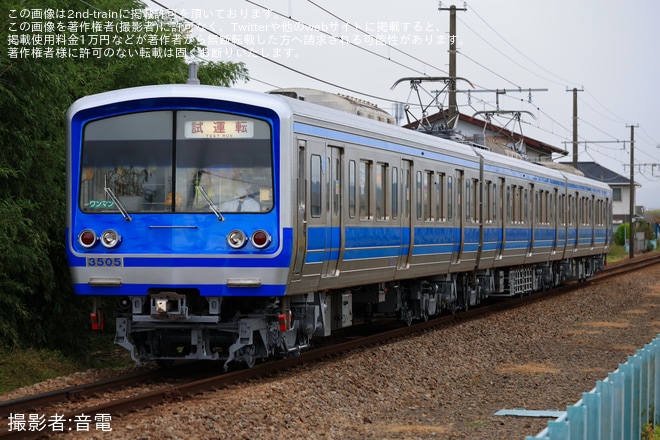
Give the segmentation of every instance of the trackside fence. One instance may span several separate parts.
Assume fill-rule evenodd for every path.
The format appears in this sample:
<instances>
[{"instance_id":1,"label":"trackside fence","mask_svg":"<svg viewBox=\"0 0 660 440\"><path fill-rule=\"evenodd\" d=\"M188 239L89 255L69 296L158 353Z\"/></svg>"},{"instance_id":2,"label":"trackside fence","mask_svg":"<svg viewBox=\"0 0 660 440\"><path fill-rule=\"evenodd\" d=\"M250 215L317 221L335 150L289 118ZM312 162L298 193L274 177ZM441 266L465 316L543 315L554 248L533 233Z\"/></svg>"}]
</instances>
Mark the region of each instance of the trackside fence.
<instances>
[{"instance_id":1,"label":"trackside fence","mask_svg":"<svg viewBox=\"0 0 660 440\"><path fill-rule=\"evenodd\" d=\"M566 411L556 420L548 422L548 426L535 437L527 436L526 440L538 439L557 440L597 440L640 439L643 426L648 423L660 423L660 336L639 350L615 371L610 373L606 379L597 382L594 390L583 394L582 399L572 406L567 407Z\"/></svg>"}]
</instances>

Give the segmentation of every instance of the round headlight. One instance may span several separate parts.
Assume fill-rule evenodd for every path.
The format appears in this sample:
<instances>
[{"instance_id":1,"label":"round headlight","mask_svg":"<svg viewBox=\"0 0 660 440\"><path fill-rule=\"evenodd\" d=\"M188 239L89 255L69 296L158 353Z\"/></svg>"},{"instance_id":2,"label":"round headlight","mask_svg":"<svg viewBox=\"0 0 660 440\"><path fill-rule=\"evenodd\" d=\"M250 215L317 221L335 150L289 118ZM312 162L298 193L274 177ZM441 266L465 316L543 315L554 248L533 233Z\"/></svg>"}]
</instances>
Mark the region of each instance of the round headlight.
<instances>
[{"instance_id":1,"label":"round headlight","mask_svg":"<svg viewBox=\"0 0 660 440\"><path fill-rule=\"evenodd\" d=\"M86 248L90 248L94 246L97 241L97 237L95 232L91 230L87 229L81 232L78 237L78 241L82 247Z\"/></svg>"},{"instance_id":2,"label":"round headlight","mask_svg":"<svg viewBox=\"0 0 660 440\"><path fill-rule=\"evenodd\" d=\"M114 230L109 229L104 231L101 236L101 243L107 248L114 248L119 244L121 240L121 236Z\"/></svg>"},{"instance_id":3,"label":"round headlight","mask_svg":"<svg viewBox=\"0 0 660 440\"><path fill-rule=\"evenodd\" d=\"M228 234L226 238L229 246L235 249L239 249L243 247L247 242L247 238L244 232L240 230L233 230Z\"/></svg>"},{"instance_id":4,"label":"round headlight","mask_svg":"<svg viewBox=\"0 0 660 440\"><path fill-rule=\"evenodd\" d=\"M259 249L262 249L269 245L272 240L272 237L266 231L262 230L257 230L252 234L251 239L253 246Z\"/></svg>"}]
</instances>

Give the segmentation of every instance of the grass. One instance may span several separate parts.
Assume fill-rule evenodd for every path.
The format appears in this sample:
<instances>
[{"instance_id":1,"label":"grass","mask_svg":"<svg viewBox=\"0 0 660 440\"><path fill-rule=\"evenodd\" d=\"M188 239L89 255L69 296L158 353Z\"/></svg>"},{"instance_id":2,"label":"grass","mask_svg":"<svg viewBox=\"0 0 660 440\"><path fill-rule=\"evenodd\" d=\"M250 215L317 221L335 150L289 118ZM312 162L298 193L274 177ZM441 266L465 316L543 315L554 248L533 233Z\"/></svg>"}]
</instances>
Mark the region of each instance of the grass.
<instances>
[{"instance_id":1,"label":"grass","mask_svg":"<svg viewBox=\"0 0 660 440\"><path fill-rule=\"evenodd\" d=\"M36 383L59 376L73 373L78 370L77 366L75 362L67 358L59 352L55 351L30 349L24 350L14 349L16 350L5 349L0 351L0 395L18 388Z\"/></svg>"},{"instance_id":2,"label":"grass","mask_svg":"<svg viewBox=\"0 0 660 440\"><path fill-rule=\"evenodd\" d=\"M93 368L117 368L132 364L128 352L112 344L110 335L106 334L109 344L83 360L73 356L68 356L56 350L40 349L20 349L0 348L0 395L4 394L19 388L32 385L46 380Z\"/></svg>"},{"instance_id":3,"label":"grass","mask_svg":"<svg viewBox=\"0 0 660 440\"><path fill-rule=\"evenodd\" d=\"M612 244L610 251L607 256L607 262L612 263L620 261L628 258L629 254L626 250L624 246L619 245L615 244Z\"/></svg>"}]
</instances>

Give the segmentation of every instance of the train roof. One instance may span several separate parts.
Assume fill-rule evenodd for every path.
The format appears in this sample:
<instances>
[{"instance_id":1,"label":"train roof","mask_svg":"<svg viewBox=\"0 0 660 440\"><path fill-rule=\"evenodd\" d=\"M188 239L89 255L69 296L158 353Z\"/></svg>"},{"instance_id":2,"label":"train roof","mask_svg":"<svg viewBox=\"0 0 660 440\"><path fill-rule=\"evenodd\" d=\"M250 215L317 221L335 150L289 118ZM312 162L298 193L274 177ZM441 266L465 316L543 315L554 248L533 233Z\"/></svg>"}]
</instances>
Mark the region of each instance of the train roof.
<instances>
[{"instance_id":1,"label":"train roof","mask_svg":"<svg viewBox=\"0 0 660 440\"><path fill-rule=\"evenodd\" d=\"M434 151L472 161L477 163L480 156L491 163L497 163L542 177L564 180L609 191L609 185L583 177L540 166L535 164L484 150L476 149L468 145L418 132L331 108L281 95L263 93L243 89L204 85L183 84L145 86L116 90L88 96L79 99L72 104L67 114L69 120L77 112L85 109L125 102L161 98L190 98L223 100L272 109L280 116L284 124L292 124L294 120L304 120L320 124L330 122L348 133L379 138L389 142L410 146L421 150Z\"/></svg>"}]
</instances>

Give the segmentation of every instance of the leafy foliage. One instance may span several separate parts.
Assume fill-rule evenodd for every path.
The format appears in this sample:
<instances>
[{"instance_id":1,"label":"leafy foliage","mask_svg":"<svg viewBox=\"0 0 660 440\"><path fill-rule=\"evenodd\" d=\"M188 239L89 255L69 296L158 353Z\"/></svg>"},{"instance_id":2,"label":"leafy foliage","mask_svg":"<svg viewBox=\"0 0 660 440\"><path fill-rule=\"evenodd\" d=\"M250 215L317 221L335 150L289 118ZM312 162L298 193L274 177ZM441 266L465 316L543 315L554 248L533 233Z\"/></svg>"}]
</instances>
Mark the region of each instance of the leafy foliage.
<instances>
[{"instance_id":1,"label":"leafy foliage","mask_svg":"<svg viewBox=\"0 0 660 440\"><path fill-rule=\"evenodd\" d=\"M615 243L622 246L626 243L629 238L630 230L630 223L623 223L618 227L614 233L613 239ZM635 229L636 232L644 232L644 238L648 240L656 238L655 233L651 224L645 221L636 222Z\"/></svg>"},{"instance_id":2,"label":"leafy foliage","mask_svg":"<svg viewBox=\"0 0 660 440\"><path fill-rule=\"evenodd\" d=\"M72 294L65 258L64 234L65 214L65 114L72 102L85 95L121 88L161 83L184 83L188 74L188 66L182 57L58 57L46 58L22 57L8 51L11 34L15 36L20 17L16 11L53 9L67 11L83 11L90 7L89 3L76 0L53 0L46 3L36 0L4 0L0 5L0 39L8 50L0 54L0 145L0 342L9 345L67 347L74 336L78 340L83 328L88 328L86 317L89 307L87 301ZM206 83L228 86L242 79L247 80L247 70L242 63L201 63L199 73ZM156 26L153 34L169 42L161 48L194 53L201 45L188 35L183 27ZM139 10L145 6L137 0L97 0L92 7L102 11ZM136 50L140 48L118 39L115 47ZM73 34L66 27L53 33L68 39Z\"/></svg>"}]
</instances>

